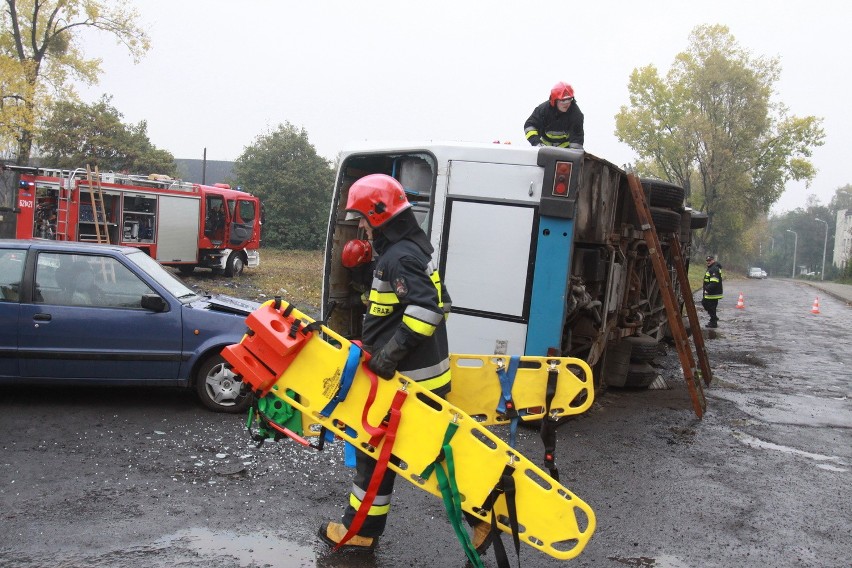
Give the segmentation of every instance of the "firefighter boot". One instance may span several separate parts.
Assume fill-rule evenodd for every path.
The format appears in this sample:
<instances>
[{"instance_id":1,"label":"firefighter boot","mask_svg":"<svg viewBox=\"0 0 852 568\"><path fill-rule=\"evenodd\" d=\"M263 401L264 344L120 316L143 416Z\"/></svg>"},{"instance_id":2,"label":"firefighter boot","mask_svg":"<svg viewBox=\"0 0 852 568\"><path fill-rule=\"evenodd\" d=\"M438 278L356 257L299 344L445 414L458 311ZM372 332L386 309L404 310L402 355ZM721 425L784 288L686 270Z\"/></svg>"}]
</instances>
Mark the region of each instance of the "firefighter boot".
<instances>
[{"instance_id":1,"label":"firefighter boot","mask_svg":"<svg viewBox=\"0 0 852 568\"><path fill-rule=\"evenodd\" d=\"M483 521L479 521L473 527L472 544L477 553L481 555L485 553L492 542L493 538L492 526L489 522Z\"/></svg>"},{"instance_id":2,"label":"firefighter boot","mask_svg":"<svg viewBox=\"0 0 852 568\"><path fill-rule=\"evenodd\" d=\"M332 547L336 547L347 533L347 529L342 523L326 522L321 525L318 534L321 539ZM378 541L378 537L367 537L354 535L344 544L338 550L345 551L353 551L372 552L375 548Z\"/></svg>"}]
</instances>

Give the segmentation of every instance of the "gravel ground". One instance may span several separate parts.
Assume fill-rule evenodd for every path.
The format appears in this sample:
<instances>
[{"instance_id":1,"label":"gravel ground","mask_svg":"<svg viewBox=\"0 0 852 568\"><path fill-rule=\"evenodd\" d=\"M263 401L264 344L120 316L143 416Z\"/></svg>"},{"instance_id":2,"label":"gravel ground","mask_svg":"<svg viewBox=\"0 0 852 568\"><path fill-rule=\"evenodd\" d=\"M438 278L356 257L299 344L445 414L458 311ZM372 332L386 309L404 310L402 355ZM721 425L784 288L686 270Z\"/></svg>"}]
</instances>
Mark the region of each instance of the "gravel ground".
<instances>
[{"instance_id":1,"label":"gravel ground","mask_svg":"<svg viewBox=\"0 0 852 568\"><path fill-rule=\"evenodd\" d=\"M571 562L557 561L525 546L520 555L523 566L656 567L849 567L852 556L852 509L849 504L852 458L850 383L852 308L832 297L820 297L821 314L810 313L815 290L798 282L773 280L728 282L719 327L708 336L707 344L715 379L707 391L708 409L702 421L695 418L674 351L669 348L655 363L670 389L635 391L609 389L586 414L569 421L559 429L557 457L562 483L595 509L598 529L584 552ZM332 567L464 566L465 561L439 500L402 481L398 482L389 529L373 556L331 553L314 535L320 522L340 516L352 474L342 464L342 444L336 443L319 453L289 442L267 443L258 449L248 437L243 417L214 414L202 409L190 393L172 390L35 388L6 388L0 396L0 427L4 433L0 465L0 566L12 568L55 567ZM517 448L538 463L543 452L536 431L522 427ZM744 293L745 309L734 308L739 292ZM489 553L485 566L497 565Z\"/></svg>"}]
</instances>

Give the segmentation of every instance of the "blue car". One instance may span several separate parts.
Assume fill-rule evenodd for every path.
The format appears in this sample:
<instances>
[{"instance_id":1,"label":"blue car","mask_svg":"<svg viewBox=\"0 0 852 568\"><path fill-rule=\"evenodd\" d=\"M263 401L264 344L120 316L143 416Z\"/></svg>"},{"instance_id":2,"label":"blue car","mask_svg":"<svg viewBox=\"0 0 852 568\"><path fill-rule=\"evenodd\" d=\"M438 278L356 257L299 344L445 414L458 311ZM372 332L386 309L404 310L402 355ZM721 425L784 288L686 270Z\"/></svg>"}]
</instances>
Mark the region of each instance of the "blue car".
<instances>
[{"instance_id":1,"label":"blue car","mask_svg":"<svg viewBox=\"0 0 852 568\"><path fill-rule=\"evenodd\" d=\"M0 384L29 384L163 386L194 388L204 406L218 412L241 413L251 404L251 394L243 393L238 378L229 370L219 352L224 346L239 342L246 330L245 319L259 304L224 296L200 296L138 248L88 243L32 240L0 240Z\"/></svg>"}]
</instances>

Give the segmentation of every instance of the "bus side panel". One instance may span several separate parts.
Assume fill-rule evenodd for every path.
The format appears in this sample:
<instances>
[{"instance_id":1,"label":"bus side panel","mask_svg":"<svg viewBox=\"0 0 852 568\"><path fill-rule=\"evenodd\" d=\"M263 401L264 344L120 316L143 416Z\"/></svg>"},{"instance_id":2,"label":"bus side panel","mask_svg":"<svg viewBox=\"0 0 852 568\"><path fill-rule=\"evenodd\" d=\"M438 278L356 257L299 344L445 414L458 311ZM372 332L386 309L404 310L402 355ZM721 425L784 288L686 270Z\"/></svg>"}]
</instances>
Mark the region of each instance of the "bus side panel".
<instances>
[{"instance_id":1,"label":"bus side panel","mask_svg":"<svg viewBox=\"0 0 852 568\"><path fill-rule=\"evenodd\" d=\"M466 199L448 199L446 203L444 241L445 245L441 260L442 276L447 285L453 304L449 334L451 351L458 353L489 353L506 349L505 353L519 355L524 353L533 271L532 252L537 223L535 207L531 204L497 203ZM452 320L464 315L462 329Z\"/></svg>"},{"instance_id":2,"label":"bus side panel","mask_svg":"<svg viewBox=\"0 0 852 568\"><path fill-rule=\"evenodd\" d=\"M526 345L526 355L547 356L552 348L558 353L561 348L562 336L565 319L567 298L569 291L569 271L573 246L574 228L574 220L541 216L535 263L534 282L530 305L529 328Z\"/></svg>"},{"instance_id":3,"label":"bus side panel","mask_svg":"<svg viewBox=\"0 0 852 568\"><path fill-rule=\"evenodd\" d=\"M452 313L447 322L447 329L450 345L450 352L457 354L491 354L522 355L525 351L525 344L527 329L527 324L486 318L460 313Z\"/></svg>"}]
</instances>

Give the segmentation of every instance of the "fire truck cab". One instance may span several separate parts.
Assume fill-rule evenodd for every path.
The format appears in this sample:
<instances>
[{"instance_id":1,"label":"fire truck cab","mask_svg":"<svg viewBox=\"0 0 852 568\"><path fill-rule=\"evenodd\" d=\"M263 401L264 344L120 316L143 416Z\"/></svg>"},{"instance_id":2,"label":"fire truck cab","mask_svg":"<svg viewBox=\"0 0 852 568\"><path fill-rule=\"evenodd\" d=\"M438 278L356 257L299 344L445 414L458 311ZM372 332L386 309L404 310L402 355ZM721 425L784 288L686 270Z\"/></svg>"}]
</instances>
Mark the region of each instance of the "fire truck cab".
<instances>
[{"instance_id":1,"label":"fire truck cab","mask_svg":"<svg viewBox=\"0 0 852 568\"><path fill-rule=\"evenodd\" d=\"M257 197L224 184L206 185L185 182L160 175L143 176L113 173L92 173L83 168L72 171L29 167L4 166L19 173L16 207L18 212L16 239L35 238L128 245L142 249L162 264L175 266L186 274L201 266L231 276L239 275L245 267L258 267L261 226L261 206Z\"/></svg>"}]
</instances>

